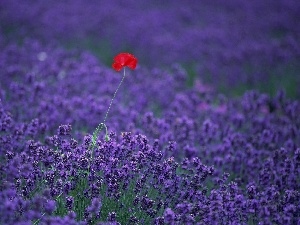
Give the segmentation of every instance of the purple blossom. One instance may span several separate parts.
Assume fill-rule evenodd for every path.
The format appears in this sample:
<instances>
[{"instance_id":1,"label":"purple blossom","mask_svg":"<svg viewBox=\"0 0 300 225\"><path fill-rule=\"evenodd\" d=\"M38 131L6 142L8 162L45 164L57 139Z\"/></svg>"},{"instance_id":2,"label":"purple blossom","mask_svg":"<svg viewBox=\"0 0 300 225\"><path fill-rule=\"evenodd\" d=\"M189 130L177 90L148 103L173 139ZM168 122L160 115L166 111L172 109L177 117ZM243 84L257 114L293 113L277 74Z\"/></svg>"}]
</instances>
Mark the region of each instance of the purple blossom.
<instances>
[{"instance_id":1,"label":"purple blossom","mask_svg":"<svg viewBox=\"0 0 300 225\"><path fill-rule=\"evenodd\" d=\"M298 38L300 30L297 22L299 3L293 0L272 2L248 1L202 1L192 6L178 1L165 1L158 7L155 3L128 1L124 4L117 4L113 1L91 2L76 0L71 5L67 2L37 1L32 5L27 2L2 0L1 4L0 65L0 203L0 224L31 224L36 221L42 224L245 224L299 224L300 123L299 116L300 109L297 72L300 53ZM106 123L109 133L109 141L104 140L104 132L100 132L95 148L91 151L90 146L94 129L104 116L121 77L105 65L113 53L123 46L134 51L141 63L136 71L126 71L125 85L119 90L122 94L116 96ZM279 91L271 95L258 92L259 87L264 92L275 79L278 84L273 88ZM230 92L239 91L237 87L243 89L243 95L231 97ZM108 40L111 50L99 45L104 38ZM76 45L68 51L62 43L72 43ZM91 49L84 50L81 43L91 43Z\"/></svg>"}]
</instances>

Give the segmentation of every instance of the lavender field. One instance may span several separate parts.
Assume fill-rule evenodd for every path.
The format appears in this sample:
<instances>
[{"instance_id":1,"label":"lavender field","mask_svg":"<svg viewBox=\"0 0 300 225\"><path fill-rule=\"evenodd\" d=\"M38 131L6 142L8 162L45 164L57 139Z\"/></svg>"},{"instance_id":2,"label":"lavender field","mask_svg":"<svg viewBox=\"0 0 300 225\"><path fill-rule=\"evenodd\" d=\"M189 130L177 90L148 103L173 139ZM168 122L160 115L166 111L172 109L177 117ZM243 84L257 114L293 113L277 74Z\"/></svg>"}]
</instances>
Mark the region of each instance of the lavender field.
<instances>
[{"instance_id":1,"label":"lavender field","mask_svg":"<svg viewBox=\"0 0 300 225\"><path fill-rule=\"evenodd\" d=\"M0 225L148 225L244 225L267 224L300 225L300 1L296 0L226 0L147 1L95 0L46 0L0 0ZM112 68L115 56L121 52L129 52L137 58L137 68L124 67L119 73ZM95 132L104 121L106 126Z\"/></svg>"}]
</instances>

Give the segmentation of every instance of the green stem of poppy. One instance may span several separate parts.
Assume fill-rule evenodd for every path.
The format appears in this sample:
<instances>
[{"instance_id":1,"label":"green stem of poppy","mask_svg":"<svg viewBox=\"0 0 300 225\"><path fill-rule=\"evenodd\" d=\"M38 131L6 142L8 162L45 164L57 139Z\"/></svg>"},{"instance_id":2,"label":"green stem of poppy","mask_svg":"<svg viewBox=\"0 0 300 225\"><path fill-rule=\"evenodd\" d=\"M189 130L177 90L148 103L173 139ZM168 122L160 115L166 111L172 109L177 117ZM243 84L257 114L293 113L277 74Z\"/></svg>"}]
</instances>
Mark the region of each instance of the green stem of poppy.
<instances>
[{"instance_id":1,"label":"green stem of poppy","mask_svg":"<svg viewBox=\"0 0 300 225\"><path fill-rule=\"evenodd\" d=\"M92 151L91 158L92 156L94 147L96 146L96 141L97 143L98 137L97 139L99 133L102 129L104 126L106 130L105 139L107 141L109 141L109 139L107 127L105 124L107 118L112 105L113 101L114 100L119 89L124 80L126 75L125 68L124 66L124 73L122 78L115 92L114 93L113 98L112 98L109 106L104 118L103 123L100 123L93 134L92 141Z\"/></svg>"}]
</instances>

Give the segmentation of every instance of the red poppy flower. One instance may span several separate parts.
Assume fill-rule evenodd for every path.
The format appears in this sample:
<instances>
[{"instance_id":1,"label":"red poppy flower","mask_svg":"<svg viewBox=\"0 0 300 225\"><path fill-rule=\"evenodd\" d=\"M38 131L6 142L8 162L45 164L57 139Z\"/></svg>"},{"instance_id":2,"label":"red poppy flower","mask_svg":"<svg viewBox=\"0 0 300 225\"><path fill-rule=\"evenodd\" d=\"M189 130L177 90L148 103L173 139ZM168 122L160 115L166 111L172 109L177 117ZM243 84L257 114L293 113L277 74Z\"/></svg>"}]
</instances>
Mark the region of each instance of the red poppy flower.
<instances>
[{"instance_id":1,"label":"red poppy flower","mask_svg":"<svg viewBox=\"0 0 300 225\"><path fill-rule=\"evenodd\" d=\"M113 69L117 70L115 71L120 71L123 67L127 66L132 70L136 68L137 62L137 58L133 55L129 53L119 53L118 55L114 57L114 63L112 65Z\"/></svg>"}]
</instances>

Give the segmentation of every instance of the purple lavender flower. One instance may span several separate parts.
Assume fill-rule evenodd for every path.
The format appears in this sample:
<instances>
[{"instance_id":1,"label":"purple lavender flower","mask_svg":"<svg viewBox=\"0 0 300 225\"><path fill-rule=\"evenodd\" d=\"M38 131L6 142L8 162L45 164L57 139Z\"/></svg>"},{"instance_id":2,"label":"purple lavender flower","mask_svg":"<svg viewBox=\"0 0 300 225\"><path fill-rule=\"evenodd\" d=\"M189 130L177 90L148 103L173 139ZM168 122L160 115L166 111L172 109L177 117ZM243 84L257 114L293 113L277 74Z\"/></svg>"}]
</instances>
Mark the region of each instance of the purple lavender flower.
<instances>
[{"instance_id":1,"label":"purple lavender flower","mask_svg":"<svg viewBox=\"0 0 300 225\"><path fill-rule=\"evenodd\" d=\"M47 214L51 214L55 211L56 207L56 202L53 200L48 200L50 201L46 202L45 207L44 205L45 211Z\"/></svg>"}]
</instances>

